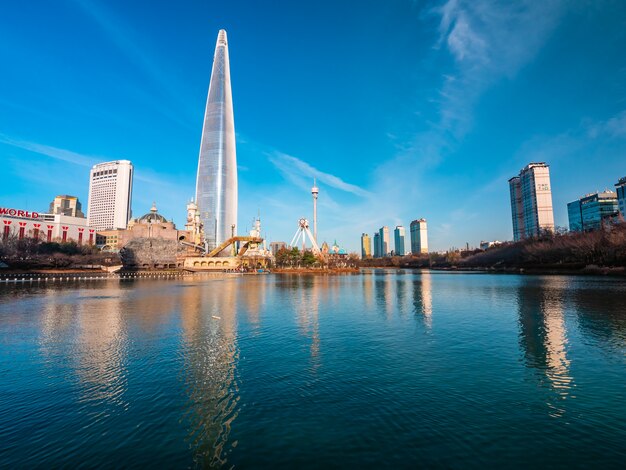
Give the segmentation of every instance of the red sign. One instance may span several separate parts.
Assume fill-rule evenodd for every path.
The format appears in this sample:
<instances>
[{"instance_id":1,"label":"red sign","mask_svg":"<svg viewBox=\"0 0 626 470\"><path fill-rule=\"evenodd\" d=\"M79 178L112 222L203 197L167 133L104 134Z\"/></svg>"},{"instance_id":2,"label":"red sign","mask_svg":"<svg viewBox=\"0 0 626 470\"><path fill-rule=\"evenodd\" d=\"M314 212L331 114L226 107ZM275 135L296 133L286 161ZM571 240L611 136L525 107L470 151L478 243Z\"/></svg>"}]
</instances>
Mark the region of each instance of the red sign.
<instances>
[{"instance_id":1,"label":"red sign","mask_svg":"<svg viewBox=\"0 0 626 470\"><path fill-rule=\"evenodd\" d=\"M10 208L6 208L0 207L0 216L6 216L26 218L38 219L40 217L38 212L32 212Z\"/></svg>"}]
</instances>

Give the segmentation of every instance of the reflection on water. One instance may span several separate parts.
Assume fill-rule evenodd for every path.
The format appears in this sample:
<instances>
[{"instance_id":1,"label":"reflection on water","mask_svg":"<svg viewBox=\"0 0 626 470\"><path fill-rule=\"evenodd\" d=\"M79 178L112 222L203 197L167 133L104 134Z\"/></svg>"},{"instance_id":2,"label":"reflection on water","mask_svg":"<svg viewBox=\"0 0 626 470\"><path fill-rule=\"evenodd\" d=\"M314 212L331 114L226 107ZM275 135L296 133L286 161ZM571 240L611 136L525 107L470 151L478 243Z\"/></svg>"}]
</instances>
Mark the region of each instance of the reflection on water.
<instances>
[{"instance_id":1,"label":"reflection on water","mask_svg":"<svg viewBox=\"0 0 626 470\"><path fill-rule=\"evenodd\" d=\"M431 273L428 271L421 271L418 278L413 283L414 286L413 291L413 305L415 314L421 317L425 326L429 329L432 327L432 284Z\"/></svg>"},{"instance_id":2,"label":"reflection on water","mask_svg":"<svg viewBox=\"0 0 626 470\"><path fill-rule=\"evenodd\" d=\"M228 461L228 454L237 442L228 443L232 425L238 414L239 388L235 367L238 358L237 337L237 282L231 278L221 282L181 290L180 303L185 347L183 351L183 375L189 397L186 416L189 422L188 441L194 452L194 463L200 466L225 466Z\"/></svg>"},{"instance_id":3,"label":"reflection on water","mask_svg":"<svg viewBox=\"0 0 626 470\"><path fill-rule=\"evenodd\" d=\"M0 285L0 440L7 451L0 455L0 467L136 466L225 467L453 467L464 461L486 468L516 462L526 467L588 465L616 466L626 460L626 409L623 405L626 370L626 282L590 278L451 274L395 270L371 270L359 276L238 276L196 280L116 282L44 288Z\"/></svg>"},{"instance_id":4,"label":"reflection on water","mask_svg":"<svg viewBox=\"0 0 626 470\"><path fill-rule=\"evenodd\" d=\"M538 285L529 285L521 287L518 291L518 301L520 332L520 340L527 363L532 367L539 370L555 393L556 400L547 404L552 408L555 415L560 415L565 411L558 401L566 398L573 386L570 370L570 362L567 357L568 335L564 315L564 297L567 293L567 283L560 278L547 277Z\"/></svg>"}]
</instances>

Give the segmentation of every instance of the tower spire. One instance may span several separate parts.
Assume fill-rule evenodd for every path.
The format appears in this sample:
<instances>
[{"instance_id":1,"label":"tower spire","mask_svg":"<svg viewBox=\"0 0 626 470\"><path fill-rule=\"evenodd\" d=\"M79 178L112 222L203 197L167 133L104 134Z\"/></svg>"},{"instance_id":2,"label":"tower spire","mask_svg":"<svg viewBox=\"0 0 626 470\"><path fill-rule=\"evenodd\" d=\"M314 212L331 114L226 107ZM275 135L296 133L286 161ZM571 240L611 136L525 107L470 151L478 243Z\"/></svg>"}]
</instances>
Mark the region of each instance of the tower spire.
<instances>
[{"instance_id":1,"label":"tower spire","mask_svg":"<svg viewBox=\"0 0 626 470\"><path fill-rule=\"evenodd\" d=\"M317 200L319 192L319 189L316 184L316 180L314 177L314 183L311 192L313 199L313 236L316 242L317 242Z\"/></svg>"}]
</instances>

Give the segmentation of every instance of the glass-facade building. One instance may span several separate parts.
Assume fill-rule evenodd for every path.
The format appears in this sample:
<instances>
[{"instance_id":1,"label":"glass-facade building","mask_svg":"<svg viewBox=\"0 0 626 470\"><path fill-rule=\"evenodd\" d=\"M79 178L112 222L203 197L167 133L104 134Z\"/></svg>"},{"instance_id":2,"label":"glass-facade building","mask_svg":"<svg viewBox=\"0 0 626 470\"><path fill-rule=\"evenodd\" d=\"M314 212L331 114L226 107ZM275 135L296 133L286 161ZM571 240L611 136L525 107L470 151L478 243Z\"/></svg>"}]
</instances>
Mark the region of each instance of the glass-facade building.
<instances>
[{"instance_id":1,"label":"glass-facade building","mask_svg":"<svg viewBox=\"0 0 626 470\"><path fill-rule=\"evenodd\" d=\"M421 219L413 220L410 225L410 230L411 250L412 254L428 253L427 221L422 218Z\"/></svg>"},{"instance_id":2,"label":"glass-facade building","mask_svg":"<svg viewBox=\"0 0 626 470\"><path fill-rule=\"evenodd\" d=\"M569 229L570 231L574 232L574 231L578 232L583 231L582 214L580 200L581 199L574 201L567 204L568 215Z\"/></svg>"},{"instance_id":3,"label":"glass-facade building","mask_svg":"<svg viewBox=\"0 0 626 470\"><path fill-rule=\"evenodd\" d=\"M371 240L368 234L364 233L363 233L361 237L361 255L362 259L370 258L372 257L371 246Z\"/></svg>"},{"instance_id":4,"label":"glass-facade building","mask_svg":"<svg viewBox=\"0 0 626 470\"><path fill-rule=\"evenodd\" d=\"M619 211L617 194L611 190L587 195L577 201L572 202L568 204L568 215L570 231L588 231L600 229L603 223L609 221L617 216Z\"/></svg>"},{"instance_id":5,"label":"glass-facade building","mask_svg":"<svg viewBox=\"0 0 626 470\"><path fill-rule=\"evenodd\" d=\"M514 238L516 241L526 238L540 235L542 231L554 231L554 223L549 166L543 162L529 164L520 171L519 175L509 180L510 195Z\"/></svg>"},{"instance_id":6,"label":"glass-facade building","mask_svg":"<svg viewBox=\"0 0 626 470\"><path fill-rule=\"evenodd\" d=\"M374 253L373 257L376 258L382 257L381 256L380 236L379 232L375 232L374 237Z\"/></svg>"},{"instance_id":7,"label":"glass-facade building","mask_svg":"<svg viewBox=\"0 0 626 470\"><path fill-rule=\"evenodd\" d=\"M386 226L384 226L379 229L379 232L380 256L383 257L390 255L390 249L389 228Z\"/></svg>"},{"instance_id":8,"label":"glass-facade building","mask_svg":"<svg viewBox=\"0 0 626 470\"><path fill-rule=\"evenodd\" d=\"M394 233L394 239L395 255L400 256L405 256L405 228L402 226L396 226Z\"/></svg>"},{"instance_id":9,"label":"glass-facade building","mask_svg":"<svg viewBox=\"0 0 626 470\"><path fill-rule=\"evenodd\" d=\"M199 157L196 188L196 201L208 249L213 249L236 233L238 199L237 172L234 120L229 63L229 57L226 31L220 30L218 35L204 118Z\"/></svg>"},{"instance_id":10,"label":"glass-facade building","mask_svg":"<svg viewBox=\"0 0 626 470\"><path fill-rule=\"evenodd\" d=\"M622 216L622 217L626 218L626 177L621 177L616 185L616 190L619 210Z\"/></svg>"}]
</instances>

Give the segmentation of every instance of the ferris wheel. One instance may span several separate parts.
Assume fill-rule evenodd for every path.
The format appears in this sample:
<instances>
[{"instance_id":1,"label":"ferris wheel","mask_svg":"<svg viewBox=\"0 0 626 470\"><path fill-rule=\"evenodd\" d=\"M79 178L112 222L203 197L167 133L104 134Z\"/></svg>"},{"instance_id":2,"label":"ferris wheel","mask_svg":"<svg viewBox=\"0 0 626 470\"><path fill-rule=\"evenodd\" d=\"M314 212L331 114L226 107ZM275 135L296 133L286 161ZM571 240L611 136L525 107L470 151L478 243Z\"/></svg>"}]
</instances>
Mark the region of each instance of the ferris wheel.
<instances>
[{"instance_id":1,"label":"ferris wheel","mask_svg":"<svg viewBox=\"0 0 626 470\"><path fill-rule=\"evenodd\" d=\"M302 244L302 250L304 251L306 248L306 242L307 236L310 241L312 246L312 252L317 255L321 253L316 241L309 228L309 221L305 218L300 218L298 221L298 228L290 244L290 247L294 247L298 246L300 239Z\"/></svg>"}]
</instances>

